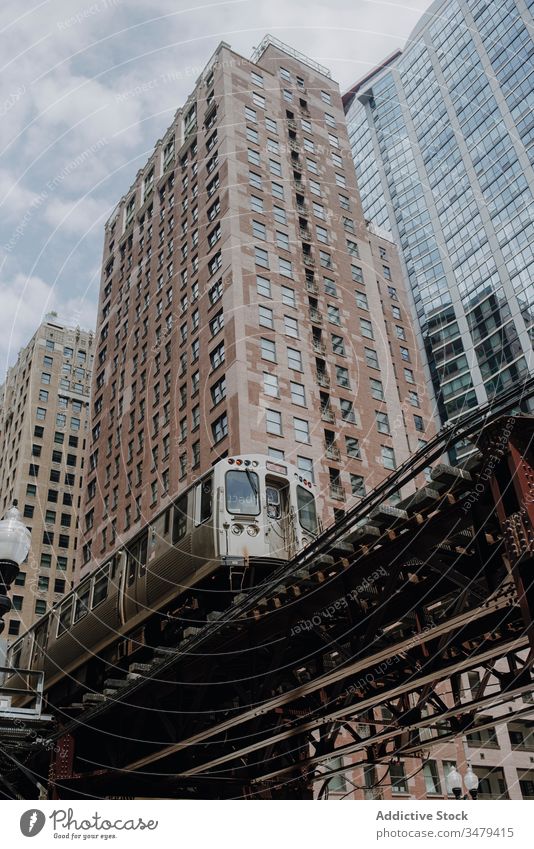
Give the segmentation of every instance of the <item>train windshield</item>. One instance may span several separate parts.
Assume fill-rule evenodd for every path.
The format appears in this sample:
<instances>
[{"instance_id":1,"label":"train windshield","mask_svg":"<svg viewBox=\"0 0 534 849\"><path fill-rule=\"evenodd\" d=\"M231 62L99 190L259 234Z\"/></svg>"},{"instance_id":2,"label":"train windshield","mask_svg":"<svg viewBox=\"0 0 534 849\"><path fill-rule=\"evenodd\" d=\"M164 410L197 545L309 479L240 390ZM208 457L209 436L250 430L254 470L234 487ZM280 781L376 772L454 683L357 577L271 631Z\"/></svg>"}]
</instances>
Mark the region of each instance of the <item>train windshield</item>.
<instances>
[{"instance_id":1,"label":"train windshield","mask_svg":"<svg viewBox=\"0 0 534 849\"><path fill-rule=\"evenodd\" d=\"M235 514L246 515L258 515L260 511L259 486L259 479L257 474L248 470L239 471L233 470L226 473L226 504L228 512Z\"/></svg>"},{"instance_id":2,"label":"train windshield","mask_svg":"<svg viewBox=\"0 0 534 849\"><path fill-rule=\"evenodd\" d=\"M317 531L317 517L315 503L315 499L312 493L301 486L297 486L297 501L299 520L302 527L306 530L315 534Z\"/></svg>"}]
</instances>

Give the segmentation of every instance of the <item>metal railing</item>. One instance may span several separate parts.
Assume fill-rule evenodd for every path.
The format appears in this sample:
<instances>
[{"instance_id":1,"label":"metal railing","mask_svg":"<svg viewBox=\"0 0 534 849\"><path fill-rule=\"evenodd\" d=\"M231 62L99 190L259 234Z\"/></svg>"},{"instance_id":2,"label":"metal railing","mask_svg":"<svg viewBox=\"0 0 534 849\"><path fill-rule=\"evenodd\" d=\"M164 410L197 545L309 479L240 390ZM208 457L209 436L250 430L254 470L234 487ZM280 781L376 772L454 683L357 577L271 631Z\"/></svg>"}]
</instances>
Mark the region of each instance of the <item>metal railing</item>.
<instances>
[{"instance_id":1,"label":"metal railing","mask_svg":"<svg viewBox=\"0 0 534 849\"><path fill-rule=\"evenodd\" d=\"M251 57L253 62L257 63L266 49L271 45L279 49L288 55L294 58L298 61L330 79L331 79L331 72L324 66L323 66L271 35L267 34L260 43L254 50Z\"/></svg>"},{"instance_id":2,"label":"metal railing","mask_svg":"<svg viewBox=\"0 0 534 849\"><path fill-rule=\"evenodd\" d=\"M0 715L0 719L21 717L36 718L41 718L42 712L44 681L44 671L14 668L9 666L0 666ZM7 675L11 676L15 675L27 681L27 687L16 686L10 687L4 686ZM34 702L33 707L13 707L12 702L16 696L23 698L31 697ZM2 700L8 701L7 705L1 705ZM36 679L34 687L31 683L32 679Z\"/></svg>"}]
</instances>

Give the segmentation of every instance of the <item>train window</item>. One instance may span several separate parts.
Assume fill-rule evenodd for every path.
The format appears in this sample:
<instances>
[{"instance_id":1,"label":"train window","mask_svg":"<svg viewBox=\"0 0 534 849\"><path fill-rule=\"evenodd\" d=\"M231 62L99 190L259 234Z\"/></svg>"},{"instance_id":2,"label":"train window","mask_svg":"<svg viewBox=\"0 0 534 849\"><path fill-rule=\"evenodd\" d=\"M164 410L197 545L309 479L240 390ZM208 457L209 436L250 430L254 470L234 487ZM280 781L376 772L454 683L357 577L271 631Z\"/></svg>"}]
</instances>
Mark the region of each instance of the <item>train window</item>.
<instances>
[{"instance_id":1,"label":"train window","mask_svg":"<svg viewBox=\"0 0 534 849\"><path fill-rule=\"evenodd\" d=\"M127 579L128 587L132 584L135 578L136 568L137 562L134 550L127 552L127 562L128 566Z\"/></svg>"},{"instance_id":2,"label":"train window","mask_svg":"<svg viewBox=\"0 0 534 849\"><path fill-rule=\"evenodd\" d=\"M180 540L186 535L187 529L187 494L178 499L175 505L173 520L172 543L174 544Z\"/></svg>"},{"instance_id":3,"label":"train window","mask_svg":"<svg viewBox=\"0 0 534 849\"><path fill-rule=\"evenodd\" d=\"M79 588L75 601L74 622L76 623L88 613L89 607L90 586L90 582Z\"/></svg>"},{"instance_id":4,"label":"train window","mask_svg":"<svg viewBox=\"0 0 534 849\"><path fill-rule=\"evenodd\" d=\"M275 487L267 486L266 488L267 514L269 518L277 519L281 519L281 499L280 490Z\"/></svg>"},{"instance_id":5,"label":"train window","mask_svg":"<svg viewBox=\"0 0 534 849\"><path fill-rule=\"evenodd\" d=\"M71 624L73 603L73 599L71 598L61 606L59 616L57 628L57 635L58 637L68 630Z\"/></svg>"},{"instance_id":6,"label":"train window","mask_svg":"<svg viewBox=\"0 0 534 849\"><path fill-rule=\"evenodd\" d=\"M32 662L39 658L44 653L48 635L48 616L43 620L41 620L35 629L34 638ZM58 634L59 632L59 621L58 623Z\"/></svg>"},{"instance_id":7,"label":"train window","mask_svg":"<svg viewBox=\"0 0 534 849\"><path fill-rule=\"evenodd\" d=\"M226 472L226 504L228 512L235 514L258 515L260 511L259 488L259 479L257 474L248 470L234 470Z\"/></svg>"},{"instance_id":8,"label":"train window","mask_svg":"<svg viewBox=\"0 0 534 849\"><path fill-rule=\"evenodd\" d=\"M148 531L143 535L143 536L139 543L138 562L139 560L139 577L143 576L146 572L147 564L148 534ZM152 534L152 527L149 530Z\"/></svg>"},{"instance_id":9,"label":"train window","mask_svg":"<svg viewBox=\"0 0 534 849\"><path fill-rule=\"evenodd\" d=\"M110 563L109 562L95 578L94 583L91 607L94 608L104 600L108 594L108 580Z\"/></svg>"},{"instance_id":10,"label":"train window","mask_svg":"<svg viewBox=\"0 0 534 849\"><path fill-rule=\"evenodd\" d=\"M315 499L313 494L301 486L297 486L297 505L300 524L306 530L312 533L317 533L317 517L315 503Z\"/></svg>"},{"instance_id":11,"label":"train window","mask_svg":"<svg viewBox=\"0 0 534 849\"><path fill-rule=\"evenodd\" d=\"M211 475L201 482L197 488L197 496L199 499L199 518L198 520L200 524L210 519L212 512L212 501L213 479L212 475Z\"/></svg>"}]
</instances>

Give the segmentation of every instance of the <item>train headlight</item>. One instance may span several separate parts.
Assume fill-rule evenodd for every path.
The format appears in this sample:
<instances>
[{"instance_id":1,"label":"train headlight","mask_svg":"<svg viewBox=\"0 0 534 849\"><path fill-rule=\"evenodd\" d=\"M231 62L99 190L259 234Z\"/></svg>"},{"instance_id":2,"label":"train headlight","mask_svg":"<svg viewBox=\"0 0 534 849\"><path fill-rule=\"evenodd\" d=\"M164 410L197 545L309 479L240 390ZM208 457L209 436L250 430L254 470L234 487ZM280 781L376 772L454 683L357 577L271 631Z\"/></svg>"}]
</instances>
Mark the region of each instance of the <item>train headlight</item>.
<instances>
[{"instance_id":1,"label":"train headlight","mask_svg":"<svg viewBox=\"0 0 534 849\"><path fill-rule=\"evenodd\" d=\"M238 524L234 524L232 527L232 533L238 535L242 534L244 529L242 525Z\"/></svg>"},{"instance_id":2,"label":"train headlight","mask_svg":"<svg viewBox=\"0 0 534 849\"><path fill-rule=\"evenodd\" d=\"M252 536L256 536L259 532L259 528L256 526L251 525L247 527L247 531L248 535Z\"/></svg>"}]
</instances>

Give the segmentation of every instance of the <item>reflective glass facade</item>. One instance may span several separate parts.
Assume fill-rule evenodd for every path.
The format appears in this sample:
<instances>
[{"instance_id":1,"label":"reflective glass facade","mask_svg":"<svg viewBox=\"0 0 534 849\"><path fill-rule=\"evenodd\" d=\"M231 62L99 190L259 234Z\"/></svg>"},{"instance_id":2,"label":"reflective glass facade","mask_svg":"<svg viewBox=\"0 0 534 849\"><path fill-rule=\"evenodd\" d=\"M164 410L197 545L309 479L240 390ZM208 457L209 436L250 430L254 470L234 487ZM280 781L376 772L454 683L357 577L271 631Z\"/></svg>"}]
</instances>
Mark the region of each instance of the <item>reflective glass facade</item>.
<instances>
[{"instance_id":1,"label":"reflective glass facade","mask_svg":"<svg viewBox=\"0 0 534 849\"><path fill-rule=\"evenodd\" d=\"M466 409L486 401L532 371L534 235L533 211L534 173L534 44L532 39L534 0L456 0L433 5L415 30L405 51L345 97L351 146L366 218L383 227L389 227L402 250L405 269L411 286L422 339L428 353L432 383L443 419L453 418Z\"/></svg>"}]
</instances>

